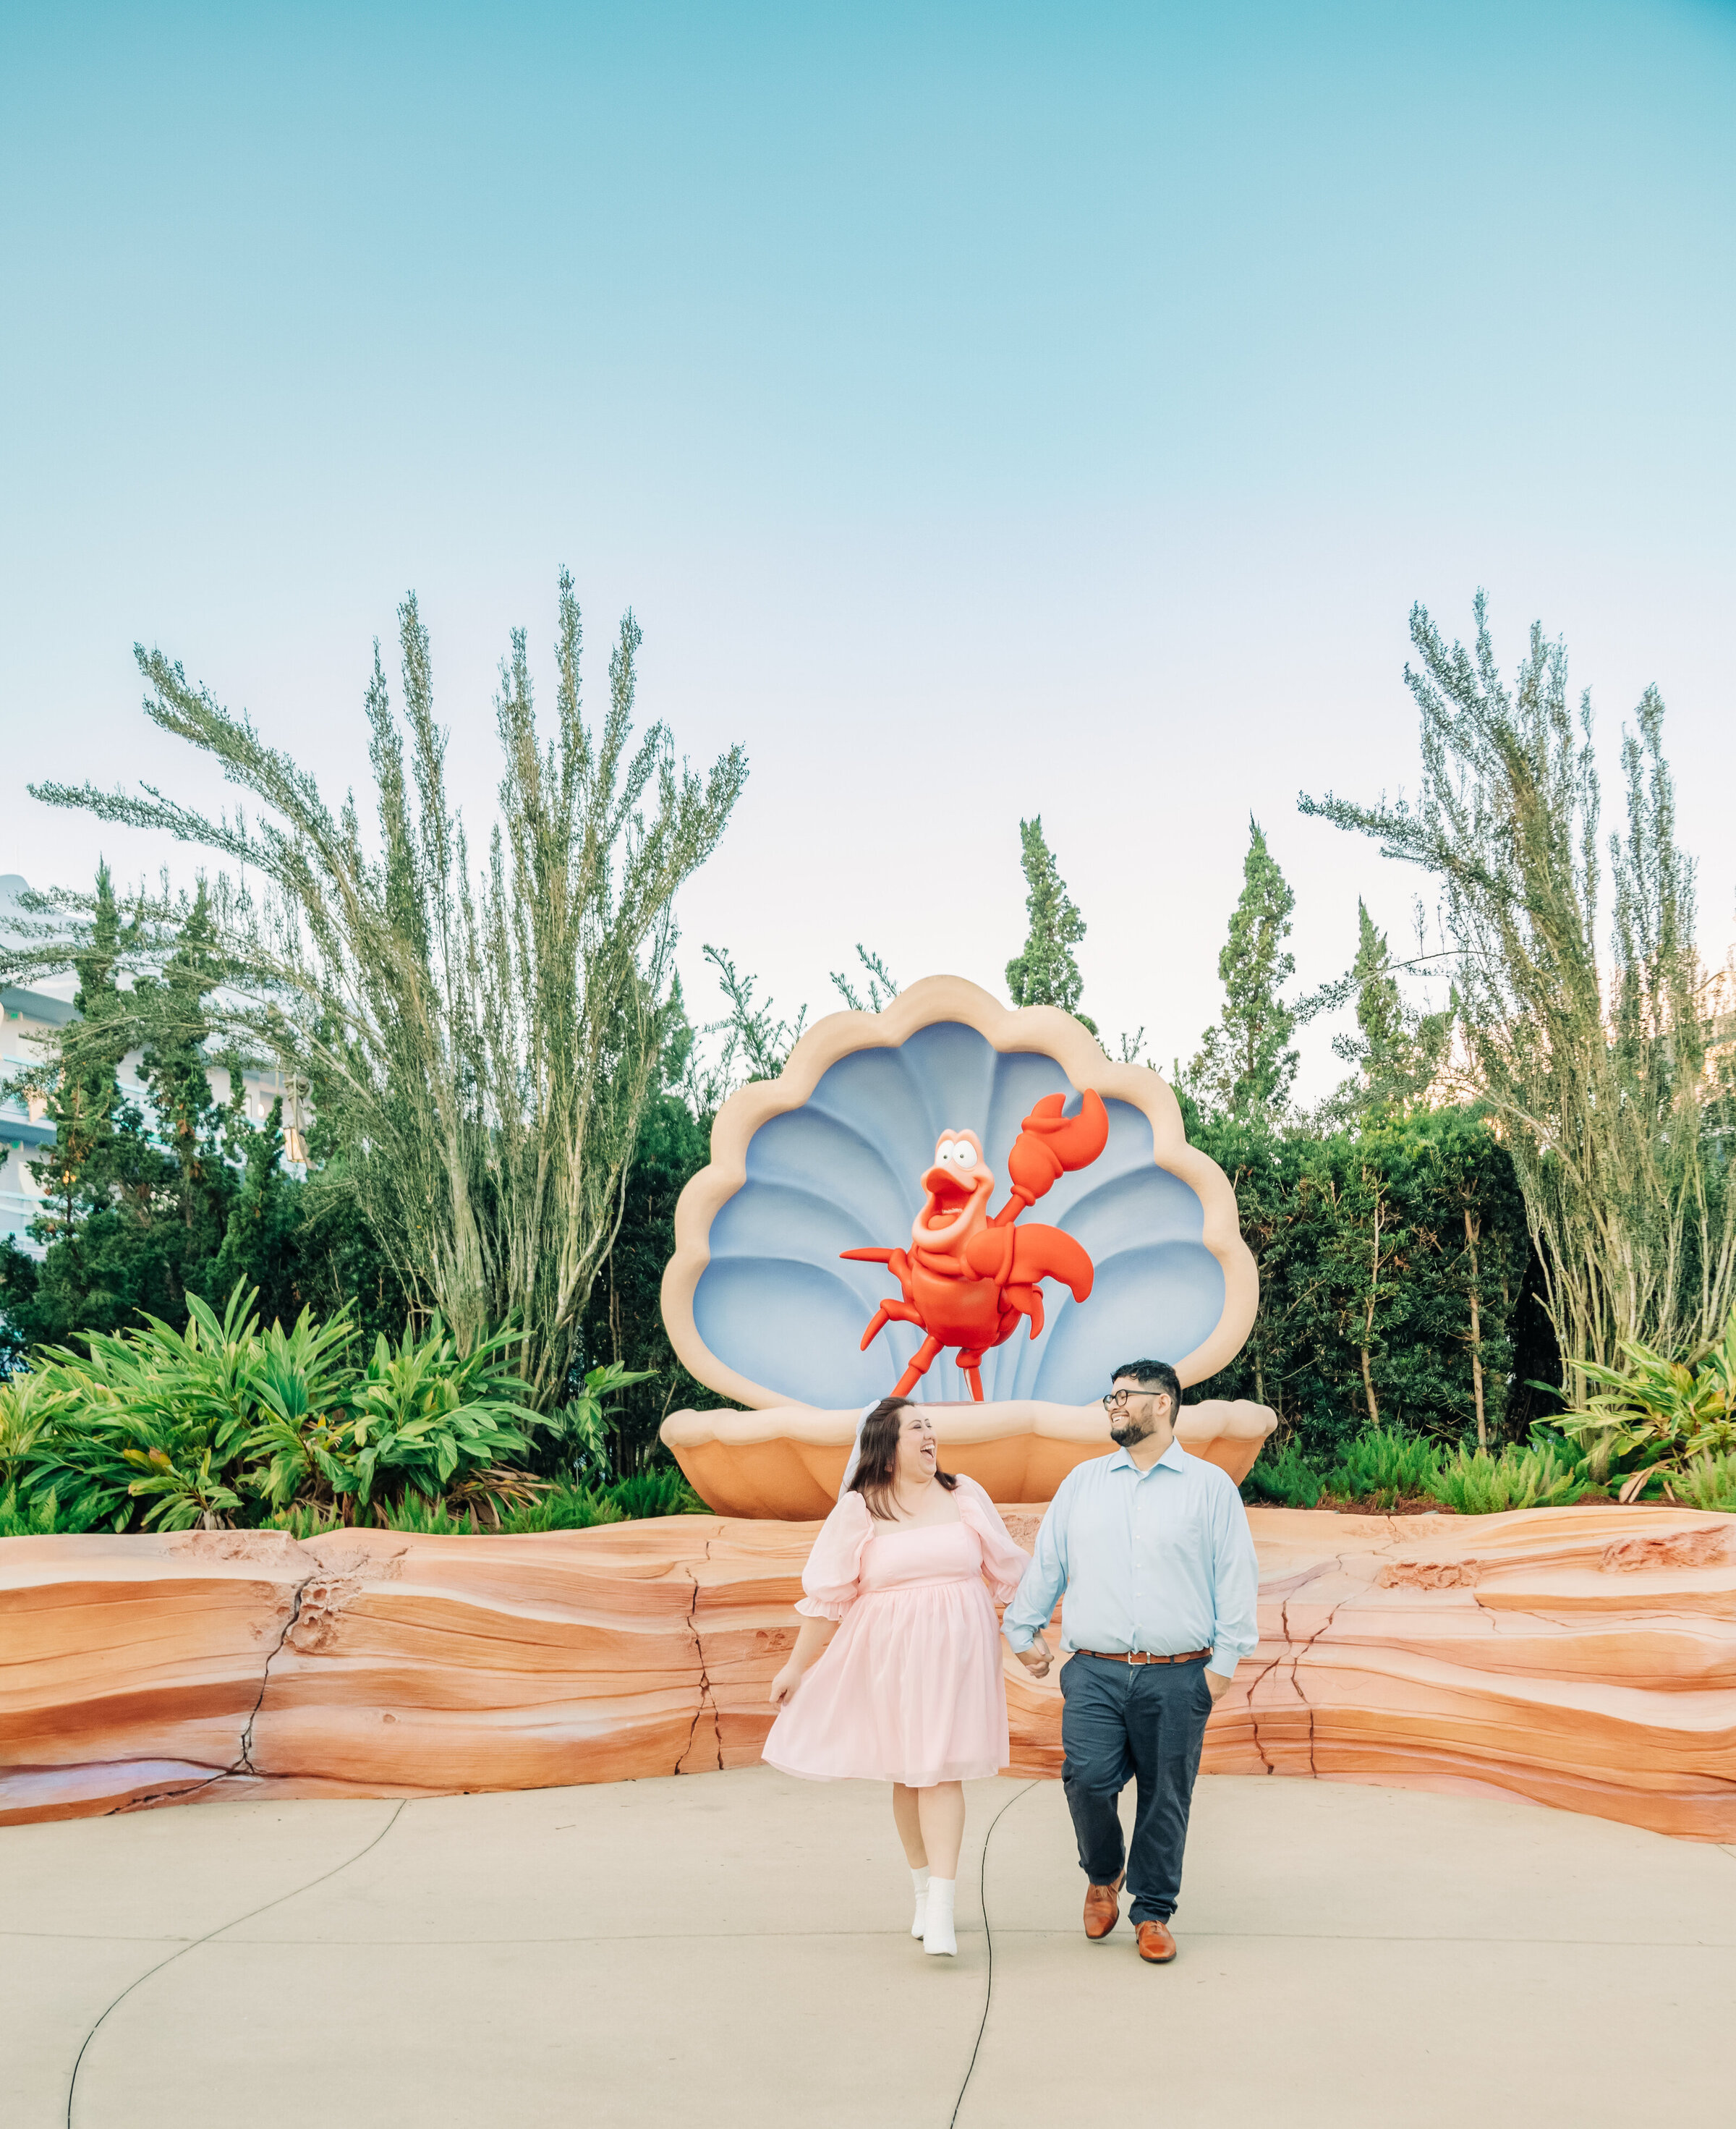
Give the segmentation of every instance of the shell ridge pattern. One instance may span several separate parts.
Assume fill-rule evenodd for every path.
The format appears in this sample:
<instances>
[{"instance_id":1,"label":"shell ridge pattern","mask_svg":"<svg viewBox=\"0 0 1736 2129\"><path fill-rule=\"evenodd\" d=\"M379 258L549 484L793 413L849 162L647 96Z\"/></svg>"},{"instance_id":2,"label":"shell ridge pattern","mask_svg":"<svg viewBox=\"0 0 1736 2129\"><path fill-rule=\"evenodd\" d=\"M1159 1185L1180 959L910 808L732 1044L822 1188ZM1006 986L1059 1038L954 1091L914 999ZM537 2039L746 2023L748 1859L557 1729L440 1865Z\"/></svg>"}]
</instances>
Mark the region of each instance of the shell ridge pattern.
<instances>
[{"instance_id":1,"label":"shell ridge pattern","mask_svg":"<svg viewBox=\"0 0 1736 2129\"><path fill-rule=\"evenodd\" d=\"M859 1340L879 1301L900 1291L888 1265L838 1260L846 1248L909 1249L925 1172L946 1132L973 1130L995 1179L992 1209L1008 1200L1008 1156L1025 1118L1045 1095L1063 1094L1068 1115L1078 1112L1082 1095L1058 1061L1039 1051L1001 1051L963 1021L939 1021L915 1031L901 1044L857 1050L829 1064L805 1101L761 1122L744 1150L744 1180L712 1217L710 1257L692 1296L695 1324L709 1350L744 1377L792 1401L832 1410L887 1393L916 1355L922 1334L916 1326L890 1322L866 1354ZM1108 1141L1094 1164L1063 1174L1022 1220L1074 1236L1098 1268L1090 1298L1082 1305L1056 1280L1044 1287L1044 1331L1034 1341L1022 1322L1011 1338L984 1355L982 1379L987 1398L1034 1397L1078 1405L1098 1388L1102 1371L1135 1348L1181 1357L1208 1335L1223 1307L1224 1274L1203 1244L1204 1206L1188 1183L1156 1165L1152 1122L1127 1101L1107 1098ZM949 1350L943 1352L914 1393L928 1403L968 1402L971 1392Z\"/></svg>"}]
</instances>

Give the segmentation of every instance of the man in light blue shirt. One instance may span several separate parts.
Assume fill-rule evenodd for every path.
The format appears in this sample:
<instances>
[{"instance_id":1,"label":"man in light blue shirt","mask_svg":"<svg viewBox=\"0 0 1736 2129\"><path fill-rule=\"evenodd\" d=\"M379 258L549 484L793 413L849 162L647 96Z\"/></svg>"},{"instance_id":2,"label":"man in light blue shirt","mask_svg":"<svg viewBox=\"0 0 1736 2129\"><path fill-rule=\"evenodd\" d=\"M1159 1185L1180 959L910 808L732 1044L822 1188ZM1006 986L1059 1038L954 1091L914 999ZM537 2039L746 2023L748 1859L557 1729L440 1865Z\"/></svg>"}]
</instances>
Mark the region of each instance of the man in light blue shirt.
<instances>
[{"instance_id":1,"label":"man in light blue shirt","mask_svg":"<svg viewBox=\"0 0 1736 2129\"><path fill-rule=\"evenodd\" d=\"M1186 1453L1174 1437L1182 1385L1168 1364L1143 1360L1117 1369L1105 1403L1116 1453L1077 1465L1059 1486L1039 1529L1034 1557L1002 1621L1006 1640L1035 1677L1046 1675L1053 1659L1041 1633L1063 1590L1063 1783L1087 1881L1085 1934L1098 1941L1115 1927L1124 1878L1129 1884L1138 1950L1150 1963L1168 1963L1177 1954L1168 1923L1178 1901L1189 1810L1207 1715L1257 1641L1258 1561L1239 1492L1225 1471ZM1137 1780L1134 1838L1124 1850L1118 1797L1130 1777Z\"/></svg>"}]
</instances>

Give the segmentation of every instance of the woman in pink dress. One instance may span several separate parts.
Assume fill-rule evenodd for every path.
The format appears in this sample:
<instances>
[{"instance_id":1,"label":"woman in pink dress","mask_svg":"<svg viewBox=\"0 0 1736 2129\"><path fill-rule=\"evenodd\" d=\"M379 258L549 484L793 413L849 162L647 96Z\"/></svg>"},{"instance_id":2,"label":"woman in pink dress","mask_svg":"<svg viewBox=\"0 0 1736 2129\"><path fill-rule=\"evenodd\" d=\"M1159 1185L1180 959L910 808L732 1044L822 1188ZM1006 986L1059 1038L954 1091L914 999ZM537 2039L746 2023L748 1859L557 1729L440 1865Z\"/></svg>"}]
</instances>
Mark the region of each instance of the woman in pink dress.
<instances>
[{"instance_id":1,"label":"woman in pink dress","mask_svg":"<svg viewBox=\"0 0 1736 2129\"><path fill-rule=\"evenodd\" d=\"M787 1773L816 1779L863 1779L892 1783L894 1819L912 1874L916 1912L911 1931L930 1954L955 1954L954 1892L965 1814L963 1782L998 1774L1009 1759L1008 1725L995 1600L1009 1601L1029 1560L977 1482L939 1470L932 1418L906 1398L888 1398L865 1416L840 1500L818 1535L803 1574L802 1624L792 1653L771 1687L778 1713L763 1752L766 1761Z\"/></svg>"}]
</instances>

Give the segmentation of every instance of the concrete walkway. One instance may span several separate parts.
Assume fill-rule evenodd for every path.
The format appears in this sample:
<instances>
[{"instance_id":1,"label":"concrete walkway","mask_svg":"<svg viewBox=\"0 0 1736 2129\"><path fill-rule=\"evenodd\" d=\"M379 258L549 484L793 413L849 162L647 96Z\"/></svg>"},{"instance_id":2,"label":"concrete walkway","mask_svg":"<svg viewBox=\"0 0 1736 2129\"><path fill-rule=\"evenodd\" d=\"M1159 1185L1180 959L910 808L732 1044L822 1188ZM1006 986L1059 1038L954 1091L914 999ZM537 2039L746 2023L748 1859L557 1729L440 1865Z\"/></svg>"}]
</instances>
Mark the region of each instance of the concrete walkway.
<instances>
[{"instance_id":1,"label":"concrete walkway","mask_svg":"<svg viewBox=\"0 0 1736 2129\"><path fill-rule=\"evenodd\" d=\"M1177 2129L1463 2129L1463 2124L1727 2129L1734 2113L1729 2009L1736 1998L1736 1853L1513 1803L1287 1780L1218 1778L1200 1784L1176 1965L1144 1968L1125 1924L1095 1947L1078 1931L1081 1891L1058 1784L1006 1779L974 1785L956 1961L929 1960L906 1936L906 1879L882 1791L805 1784L755 1771L428 1802L221 1804L0 1831L0 2070L6 2129L482 2129L711 2124L720 2129L983 2129L1159 2119Z\"/></svg>"}]
</instances>

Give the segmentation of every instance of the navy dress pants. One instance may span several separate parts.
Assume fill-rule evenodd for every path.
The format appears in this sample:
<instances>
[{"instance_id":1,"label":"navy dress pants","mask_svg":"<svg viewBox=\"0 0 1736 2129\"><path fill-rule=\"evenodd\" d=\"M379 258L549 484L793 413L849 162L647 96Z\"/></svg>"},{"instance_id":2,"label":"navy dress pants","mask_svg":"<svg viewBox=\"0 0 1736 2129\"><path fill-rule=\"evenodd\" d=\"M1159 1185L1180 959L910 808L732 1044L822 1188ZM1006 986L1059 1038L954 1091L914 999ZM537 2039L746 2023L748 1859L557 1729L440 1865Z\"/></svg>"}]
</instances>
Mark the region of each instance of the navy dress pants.
<instances>
[{"instance_id":1,"label":"navy dress pants","mask_svg":"<svg viewBox=\"0 0 1736 2129\"><path fill-rule=\"evenodd\" d=\"M1063 1786L1077 1836L1080 1865L1091 1884L1112 1884L1126 1864L1132 1921L1168 1920L1178 1903L1190 1808L1211 1698L1203 1658L1185 1664L1127 1665L1075 1652L1062 1667ZM1134 1822L1130 1848L1125 1848L1117 1801L1130 1778L1137 1780Z\"/></svg>"}]
</instances>

